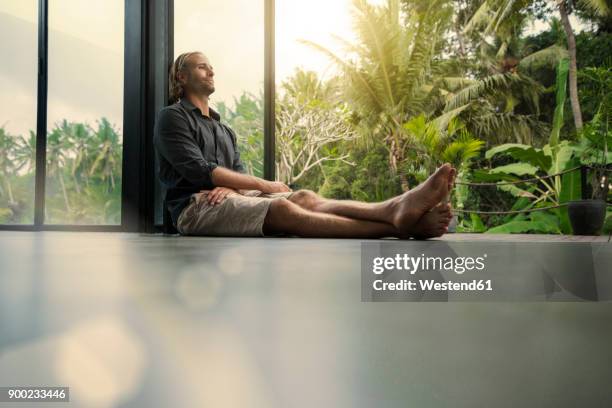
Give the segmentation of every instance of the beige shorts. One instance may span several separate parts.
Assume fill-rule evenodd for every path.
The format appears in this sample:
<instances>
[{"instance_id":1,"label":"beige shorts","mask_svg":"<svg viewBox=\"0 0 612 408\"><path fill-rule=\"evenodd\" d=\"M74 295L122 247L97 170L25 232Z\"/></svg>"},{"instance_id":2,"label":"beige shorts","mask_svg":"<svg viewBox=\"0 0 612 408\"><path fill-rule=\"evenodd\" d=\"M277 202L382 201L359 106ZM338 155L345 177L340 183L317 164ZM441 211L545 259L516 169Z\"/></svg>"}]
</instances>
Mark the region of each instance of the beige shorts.
<instances>
[{"instance_id":1,"label":"beige shorts","mask_svg":"<svg viewBox=\"0 0 612 408\"><path fill-rule=\"evenodd\" d=\"M245 195L234 193L227 196L222 203L212 206L207 202L208 191L193 194L188 205L181 213L177 221L177 229L181 235L230 236L250 237L255 236L264 236L263 231L264 220L270 205L273 200L288 198L293 192L265 194L260 191L252 190L245 193Z\"/></svg>"}]
</instances>

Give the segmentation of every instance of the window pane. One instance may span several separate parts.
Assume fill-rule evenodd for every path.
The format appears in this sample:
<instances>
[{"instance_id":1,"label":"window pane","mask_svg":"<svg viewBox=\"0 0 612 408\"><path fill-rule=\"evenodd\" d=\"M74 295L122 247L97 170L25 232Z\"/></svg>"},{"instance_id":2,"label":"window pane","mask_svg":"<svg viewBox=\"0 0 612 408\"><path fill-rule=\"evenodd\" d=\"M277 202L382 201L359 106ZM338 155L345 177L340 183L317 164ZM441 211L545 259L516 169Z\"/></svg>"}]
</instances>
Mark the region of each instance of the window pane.
<instances>
[{"instance_id":1,"label":"window pane","mask_svg":"<svg viewBox=\"0 0 612 408\"><path fill-rule=\"evenodd\" d=\"M317 47L324 48L337 55L342 55L342 47L337 38L352 39L351 0L312 0L308 2L297 0L276 0L276 133L276 178L295 188L307 188L335 198L349 198L349 184L336 182L340 178L335 175L334 165L346 159L346 147L343 142L354 136L348 122L348 113L344 106L337 78L339 71L330 58ZM333 186L333 194L325 190L324 186Z\"/></svg>"},{"instance_id":2,"label":"window pane","mask_svg":"<svg viewBox=\"0 0 612 408\"><path fill-rule=\"evenodd\" d=\"M49 65L46 203L45 220L46 224L68 224L105 225L120 224L122 151L124 19L124 0L109 0L97 2L85 2L78 0L56 0L49 2Z\"/></svg>"},{"instance_id":3,"label":"window pane","mask_svg":"<svg viewBox=\"0 0 612 408\"><path fill-rule=\"evenodd\" d=\"M32 224L34 216L35 150L36 142L37 94L37 1L0 2L0 53L3 57L0 69L0 224Z\"/></svg>"},{"instance_id":4,"label":"window pane","mask_svg":"<svg viewBox=\"0 0 612 408\"><path fill-rule=\"evenodd\" d=\"M187 51L202 51L209 59L214 68L216 92L211 96L211 106L221 114L222 119L236 132L242 160L248 172L259 177L263 176L263 92L264 70L264 0L226 0L221 2L206 0L174 0L174 43L175 57Z\"/></svg>"}]
</instances>

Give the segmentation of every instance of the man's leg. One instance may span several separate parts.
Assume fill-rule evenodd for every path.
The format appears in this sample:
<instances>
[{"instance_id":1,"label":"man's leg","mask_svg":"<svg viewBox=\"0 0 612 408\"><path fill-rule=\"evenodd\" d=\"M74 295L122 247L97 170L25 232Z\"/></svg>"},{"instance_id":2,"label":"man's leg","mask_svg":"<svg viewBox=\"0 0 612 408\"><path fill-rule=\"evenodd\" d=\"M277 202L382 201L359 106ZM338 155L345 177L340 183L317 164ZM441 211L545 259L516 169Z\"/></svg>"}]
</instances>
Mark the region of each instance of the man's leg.
<instances>
[{"instance_id":1,"label":"man's leg","mask_svg":"<svg viewBox=\"0 0 612 408\"><path fill-rule=\"evenodd\" d=\"M381 222L390 223L391 206L389 201L374 203L370 203L347 200L343 200L327 199L310 190L298 190L287 199L303 208L311 211L338 215L350 218Z\"/></svg>"},{"instance_id":2,"label":"man's leg","mask_svg":"<svg viewBox=\"0 0 612 408\"><path fill-rule=\"evenodd\" d=\"M349 218L387 223L393 226L404 234L413 234L418 235L422 232L426 235L430 235L430 231L438 231L438 224L445 222L447 226L450 218L450 211L447 206L437 206L446 196L452 184L455 171L448 166L443 166L427 180L416 188L389 200L379 203L365 203L356 201L324 199L313 192L308 190L299 190L288 199L303 208L311 211L332 214ZM419 224L419 220L432 209L434 214L430 214Z\"/></svg>"},{"instance_id":3,"label":"man's leg","mask_svg":"<svg viewBox=\"0 0 612 408\"><path fill-rule=\"evenodd\" d=\"M398 236L398 230L391 225L386 223L355 219L329 214L307 210L288 200L273 200L264 221L264 233L269 234L287 233L304 237L335 238L376 238Z\"/></svg>"}]
</instances>

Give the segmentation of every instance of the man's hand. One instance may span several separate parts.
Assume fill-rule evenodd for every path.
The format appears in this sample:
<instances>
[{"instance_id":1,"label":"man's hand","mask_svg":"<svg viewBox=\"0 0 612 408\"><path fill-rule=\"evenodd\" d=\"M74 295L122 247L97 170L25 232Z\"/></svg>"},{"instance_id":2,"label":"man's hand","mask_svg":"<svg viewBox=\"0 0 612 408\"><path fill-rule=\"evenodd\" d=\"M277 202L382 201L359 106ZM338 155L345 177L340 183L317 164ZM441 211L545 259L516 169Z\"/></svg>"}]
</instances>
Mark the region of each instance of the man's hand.
<instances>
[{"instance_id":1,"label":"man's hand","mask_svg":"<svg viewBox=\"0 0 612 408\"><path fill-rule=\"evenodd\" d=\"M220 204L224 201L226 197L232 194L237 194L237 191L233 189L225 187L216 187L208 193L207 200L210 205L214 206Z\"/></svg>"},{"instance_id":2,"label":"man's hand","mask_svg":"<svg viewBox=\"0 0 612 408\"><path fill-rule=\"evenodd\" d=\"M263 187L262 192L265 193L274 193L291 192L292 190L285 184L281 182L276 182L268 181Z\"/></svg>"}]
</instances>

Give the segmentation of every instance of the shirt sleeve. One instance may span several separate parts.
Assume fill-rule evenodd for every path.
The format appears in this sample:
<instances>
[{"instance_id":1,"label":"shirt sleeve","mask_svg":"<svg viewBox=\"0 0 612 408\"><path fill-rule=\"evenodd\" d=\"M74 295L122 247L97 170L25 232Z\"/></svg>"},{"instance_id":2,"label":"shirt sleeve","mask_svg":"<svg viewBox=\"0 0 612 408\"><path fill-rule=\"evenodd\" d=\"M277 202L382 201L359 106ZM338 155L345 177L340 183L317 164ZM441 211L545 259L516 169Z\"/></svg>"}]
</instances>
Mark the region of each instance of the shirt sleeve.
<instances>
[{"instance_id":1,"label":"shirt sleeve","mask_svg":"<svg viewBox=\"0 0 612 408\"><path fill-rule=\"evenodd\" d=\"M160 155L164 157L181 176L195 186L206 186L215 185L212 182L212 171L217 167L216 163L209 162L205 160L199 146L194 139L190 130L187 119L179 112L172 109L163 109L159 114L156 122L154 134L154 143Z\"/></svg>"},{"instance_id":2,"label":"shirt sleeve","mask_svg":"<svg viewBox=\"0 0 612 408\"><path fill-rule=\"evenodd\" d=\"M234 156L233 160L232 169L233 170L240 173L246 173L246 169L241 160L237 141L237 137L234 131L228 126L225 127L229 132L231 136L234 150Z\"/></svg>"}]
</instances>

